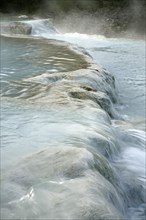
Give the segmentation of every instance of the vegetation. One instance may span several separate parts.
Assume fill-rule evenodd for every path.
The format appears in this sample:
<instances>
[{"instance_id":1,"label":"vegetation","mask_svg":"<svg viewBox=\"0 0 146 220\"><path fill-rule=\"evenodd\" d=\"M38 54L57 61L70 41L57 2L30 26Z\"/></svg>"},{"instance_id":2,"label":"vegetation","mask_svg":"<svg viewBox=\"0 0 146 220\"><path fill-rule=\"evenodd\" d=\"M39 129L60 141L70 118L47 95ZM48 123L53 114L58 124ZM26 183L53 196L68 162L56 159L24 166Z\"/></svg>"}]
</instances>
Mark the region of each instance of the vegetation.
<instances>
[{"instance_id":1,"label":"vegetation","mask_svg":"<svg viewBox=\"0 0 146 220\"><path fill-rule=\"evenodd\" d=\"M33 13L39 10L53 12L53 11L57 11L59 10L63 12L68 12L72 10L82 10L90 12L95 12L100 9L104 8L108 9L112 9L119 8L124 9L132 5L133 4L137 3L143 6L146 5L145 0L1 0L0 7L1 11L5 12L16 11L22 12Z\"/></svg>"},{"instance_id":2,"label":"vegetation","mask_svg":"<svg viewBox=\"0 0 146 220\"><path fill-rule=\"evenodd\" d=\"M108 21L107 28L110 27L110 29L116 29L116 33L117 32L124 30L131 24L131 29L133 24L135 29L139 32L145 33L145 18L146 0L0 0L0 11L4 13L15 12L19 13L32 14L36 13L40 15L54 17L65 16L73 12L79 13L80 14L84 13L89 14L96 17L104 17Z\"/></svg>"}]
</instances>

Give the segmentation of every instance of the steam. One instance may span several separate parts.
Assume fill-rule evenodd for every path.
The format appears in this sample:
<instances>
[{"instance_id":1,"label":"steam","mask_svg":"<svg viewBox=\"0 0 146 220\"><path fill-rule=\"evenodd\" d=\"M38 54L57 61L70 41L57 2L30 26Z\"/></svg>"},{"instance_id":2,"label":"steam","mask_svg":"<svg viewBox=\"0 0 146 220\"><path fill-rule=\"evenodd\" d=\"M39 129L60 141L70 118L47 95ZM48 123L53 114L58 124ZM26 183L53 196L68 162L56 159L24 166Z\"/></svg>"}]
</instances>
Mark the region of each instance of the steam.
<instances>
[{"instance_id":1,"label":"steam","mask_svg":"<svg viewBox=\"0 0 146 220\"><path fill-rule=\"evenodd\" d=\"M76 32L80 33L89 34L103 35L107 37L120 37L141 38L145 38L146 28L146 19L145 12L146 4L144 0L129 0L127 5L122 8L115 8L111 10L107 7L101 9L97 8L96 12L92 13L89 12L93 6L92 1L84 1L82 7L88 9L88 11L83 10L81 11L77 10L73 10L68 13L61 12L58 16L55 16L55 23L58 29L62 32Z\"/></svg>"},{"instance_id":2,"label":"steam","mask_svg":"<svg viewBox=\"0 0 146 220\"><path fill-rule=\"evenodd\" d=\"M146 30L146 17L145 13L146 3L144 0L132 0L130 5L129 8L130 8L129 10L131 13L131 22L129 24L128 29L131 31L135 31L140 34L145 34Z\"/></svg>"},{"instance_id":3,"label":"steam","mask_svg":"<svg viewBox=\"0 0 146 220\"><path fill-rule=\"evenodd\" d=\"M80 12L72 12L66 15L62 15L58 20L58 16L55 20L56 25L58 29L62 32L75 32L87 34L102 34L104 35L105 33L103 29L106 23L106 19L103 17L98 17L93 15L89 13Z\"/></svg>"},{"instance_id":4,"label":"steam","mask_svg":"<svg viewBox=\"0 0 146 220\"><path fill-rule=\"evenodd\" d=\"M14 0L14 2L6 1L2 1L2 6L3 11L16 12L29 14L45 18L53 18L58 29L62 32L78 32L78 33L103 35L107 37L123 37L128 36L133 37L140 36L145 36L146 28L145 29L146 23L145 24L146 18L145 14L146 4L145 0L118 0L120 1L112 0L105 1L97 0L40 0L42 1L36 0L35 1L31 0L27 1L22 4L18 4L19 0Z\"/></svg>"}]
</instances>

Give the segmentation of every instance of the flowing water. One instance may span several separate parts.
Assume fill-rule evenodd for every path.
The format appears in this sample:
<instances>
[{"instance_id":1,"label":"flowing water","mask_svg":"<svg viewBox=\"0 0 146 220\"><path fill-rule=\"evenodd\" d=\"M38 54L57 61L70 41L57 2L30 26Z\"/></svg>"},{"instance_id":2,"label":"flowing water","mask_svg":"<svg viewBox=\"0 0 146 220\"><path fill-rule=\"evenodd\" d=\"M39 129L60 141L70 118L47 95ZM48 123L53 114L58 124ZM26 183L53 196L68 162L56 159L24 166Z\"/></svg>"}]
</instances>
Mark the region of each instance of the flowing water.
<instances>
[{"instance_id":1,"label":"flowing water","mask_svg":"<svg viewBox=\"0 0 146 220\"><path fill-rule=\"evenodd\" d=\"M145 42L141 40L115 39L108 39L103 36L74 33L62 33L57 31L50 20L30 20L23 15L18 18L13 18L10 22L8 17L3 18L1 24L1 174L1 219L41 219L62 219L119 220L144 220L146 216L146 183L145 162L146 158L145 143Z\"/></svg>"}]
</instances>

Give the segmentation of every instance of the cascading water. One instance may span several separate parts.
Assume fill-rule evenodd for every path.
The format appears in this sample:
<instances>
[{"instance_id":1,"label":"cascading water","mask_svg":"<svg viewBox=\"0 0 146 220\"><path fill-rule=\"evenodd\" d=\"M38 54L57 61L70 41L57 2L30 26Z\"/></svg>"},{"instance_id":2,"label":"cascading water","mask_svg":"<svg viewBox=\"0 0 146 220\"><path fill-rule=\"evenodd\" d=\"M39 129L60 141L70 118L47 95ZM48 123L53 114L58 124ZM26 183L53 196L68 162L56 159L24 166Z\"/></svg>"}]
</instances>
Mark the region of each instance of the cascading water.
<instances>
[{"instance_id":1,"label":"cascading water","mask_svg":"<svg viewBox=\"0 0 146 220\"><path fill-rule=\"evenodd\" d=\"M145 148L145 111L144 107L145 99L144 63L145 61L144 42L139 40L108 39L103 36L91 36L83 34L74 33L60 34L48 20L27 20L1 24L3 31L1 37L1 128L1 169L2 173L1 196L1 219L63 219L128 220L144 220L146 215ZM105 70L97 64L101 64L113 73L114 77Z\"/></svg>"}]
</instances>

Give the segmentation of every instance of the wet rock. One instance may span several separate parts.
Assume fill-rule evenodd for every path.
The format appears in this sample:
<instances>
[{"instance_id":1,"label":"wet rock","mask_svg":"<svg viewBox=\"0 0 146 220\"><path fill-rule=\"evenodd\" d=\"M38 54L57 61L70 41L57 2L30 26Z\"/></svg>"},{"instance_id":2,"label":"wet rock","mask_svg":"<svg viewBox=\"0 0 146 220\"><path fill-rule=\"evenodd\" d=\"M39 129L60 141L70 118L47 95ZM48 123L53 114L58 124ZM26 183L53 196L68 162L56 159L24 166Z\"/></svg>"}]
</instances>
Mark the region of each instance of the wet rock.
<instances>
[{"instance_id":1,"label":"wet rock","mask_svg":"<svg viewBox=\"0 0 146 220\"><path fill-rule=\"evenodd\" d=\"M106 220L121 219L121 201L115 188L108 180L110 175L114 180L114 173L111 166L109 164L102 156L92 153L84 148L68 147L57 147L54 150L54 147L42 151L29 157L13 167L7 177L10 183L13 187L9 188L5 187L5 190L11 191L9 200L9 204L6 212L5 207L1 207L4 212L2 214L4 220L5 216L11 208L14 213L11 214L12 219L19 219L23 217L26 219L46 219L87 219ZM21 186L18 192L13 191L15 184ZM33 211L37 209L37 212Z\"/></svg>"},{"instance_id":2,"label":"wet rock","mask_svg":"<svg viewBox=\"0 0 146 220\"><path fill-rule=\"evenodd\" d=\"M9 23L5 23L3 24L1 30L2 28L2 33L6 34L10 33L11 34L22 34L27 35L31 34L32 26L30 24L21 22L11 22Z\"/></svg>"}]
</instances>

